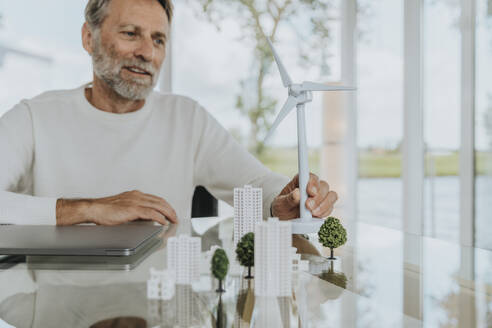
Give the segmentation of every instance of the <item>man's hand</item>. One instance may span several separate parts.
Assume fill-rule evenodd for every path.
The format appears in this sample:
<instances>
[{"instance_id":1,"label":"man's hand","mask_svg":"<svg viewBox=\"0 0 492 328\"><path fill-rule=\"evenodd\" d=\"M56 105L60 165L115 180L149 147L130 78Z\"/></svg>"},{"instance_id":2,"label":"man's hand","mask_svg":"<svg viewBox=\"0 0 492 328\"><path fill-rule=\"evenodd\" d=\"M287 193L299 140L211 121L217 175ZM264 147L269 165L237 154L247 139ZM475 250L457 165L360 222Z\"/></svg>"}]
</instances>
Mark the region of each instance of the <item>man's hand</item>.
<instances>
[{"instance_id":1,"label":"man's hand","mask_svg":"<svg viewBox=\"0 0 492 328\"><path fill-rule=\"evenodd\" d=\"M313 217L322 218L328 216L333 210L334 203L337 201L338 197L337 193L330 190L327 182L319 179L315 174L310 173L310 178L307 187L308 198L305 205L311 212ZM275 199L272 204L272 214L273 216L283 220L299 218L300 214L300 210L299 205L300 201L299 182L299 178L297 174L292 181L287 184L287 185Z\"/></svg>"},{"instance_id":2,"label":"man's hand","mask_svg":"<svg viewBox=\"0 0 492 328\"><path fill-rule=\"evenodd\" d=\"M129 191L113 196L95 199L80 199L76 200L62 199L57 199L56 212L57 225L71 225L81 223L95 223L99 225L116 225L140 219L155 221L163 225L167 225L168 221L172 223L177 223L177 218L175 210L163 198L138 191Z\"/></svg>"}]
</instances>

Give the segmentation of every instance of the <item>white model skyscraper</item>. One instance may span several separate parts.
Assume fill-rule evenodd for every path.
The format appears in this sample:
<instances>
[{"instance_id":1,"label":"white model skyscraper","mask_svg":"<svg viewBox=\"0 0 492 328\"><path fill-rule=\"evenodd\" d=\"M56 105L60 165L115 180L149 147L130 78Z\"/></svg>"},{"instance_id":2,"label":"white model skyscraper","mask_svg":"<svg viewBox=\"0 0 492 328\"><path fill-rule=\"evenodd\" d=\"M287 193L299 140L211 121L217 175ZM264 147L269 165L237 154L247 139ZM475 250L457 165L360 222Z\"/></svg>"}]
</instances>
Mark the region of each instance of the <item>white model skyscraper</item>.
<instances>
[{"instance_id":1,"label":"white model skyscraper","mask_svg":"<svg viewBox=\"0 0 492 328\"><path fill-rule=\"evenodd\" d=\"M255 272L255 294L258 296L274 296L276 297L292 295L292 253L291 249L292 245L291 223L287 221L281 221L277 218L270 218L268 221L257 224L255 231L255 250L254 254Z\"/></svg>"},{"instance_id":2,"label":"white model skyscraper","mask_svg":"<svg viewBox=\"0 0 492 328\"><path fill-rule=\"evenodd\" d=\"M255 224L262 221L262 188L254 188L251 186L247 185L242 188L234 188L234 245L236 245L245 234L251 232L255 232Z\"/></svg>"},{"instance_id":3,"label":"white model skyscraper","mask_svg":"<svg viewBox=\"0 0 492 328\"><path fill-rule=\"evenodd\" d=\"M200 265L199 267L201 250L201 238L197 237L192 237L185 235L180 235L177 237L172 237L168 239L167 250L167 269L174 271L176 284L190 284L199 279L200 275Z\"/></svg>"}]
</instances>

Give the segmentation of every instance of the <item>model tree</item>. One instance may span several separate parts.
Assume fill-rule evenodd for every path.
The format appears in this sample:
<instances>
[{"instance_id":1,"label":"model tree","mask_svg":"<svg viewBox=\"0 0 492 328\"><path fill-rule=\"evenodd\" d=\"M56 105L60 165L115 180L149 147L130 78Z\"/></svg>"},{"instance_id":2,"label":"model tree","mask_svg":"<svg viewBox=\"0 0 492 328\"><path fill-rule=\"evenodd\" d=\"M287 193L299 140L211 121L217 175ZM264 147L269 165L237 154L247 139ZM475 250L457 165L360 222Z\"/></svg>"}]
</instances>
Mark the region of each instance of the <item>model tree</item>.
<instances>
[{"instance_id":1,"label":"model tree","mask_svg":"<svg viewBox=\"0 0 492 328\"><path fill-rule=\"evenodd\" d=\"M229 266L229 261L227 255L223 249L219 248L214 253L211 263L211 268L212 274L219 282L219 288L215 291L220 292L225 292L223 286L223 281L227 274Z\"/></svg>"},{"instance_id":2,"label":"model tree","mask_svg":"<svg viewBox=\"0 0 492 328\"><path fill-rule=\"evenodd\" d=\"M347 234L345 229L340 222L339 218L332 217L328 217L323 224L320 229L318 233L319 241L323 246L330 248L330 255L329 259L333 260L336 259L333 255L334 249L339 247L345 244L347 240Z\"/></svg>"},{"instance_id":3,"label":"model tree","mask_svg":"<svg viewBox=\"0 0 492 328\"><path fill-rule=\"evenodd\" d=\"M237 246L236 251L237 259L242 266L248 267L248 275L244 278L249 279L254 278L251 274L251 267L254 266L254 232L249 232L243 236Z\"/></svg>"}]
</instances>

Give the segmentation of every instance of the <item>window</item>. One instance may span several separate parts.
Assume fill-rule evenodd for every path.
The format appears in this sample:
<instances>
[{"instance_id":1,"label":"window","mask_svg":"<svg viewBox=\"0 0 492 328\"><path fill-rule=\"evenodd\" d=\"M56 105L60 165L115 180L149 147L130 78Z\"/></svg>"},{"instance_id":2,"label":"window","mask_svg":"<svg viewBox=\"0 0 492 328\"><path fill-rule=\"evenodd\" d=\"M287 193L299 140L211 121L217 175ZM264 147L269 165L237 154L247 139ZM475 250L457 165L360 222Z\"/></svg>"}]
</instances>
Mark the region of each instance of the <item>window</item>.
<instances>
[{"instance_id":1,"label":"window","mask_svg":"<svg viewBox=\"0 0 492 328\"><path fill-rule=\"evenodd\" d=\"M461 34L459 25L461 12L459 4L453 0L425 0L424 4L423 55L424 66L423 75L424 99L424 132L426 176L424 186L424 234L457 242L459 241L460 186L458 166L460 142L461 84Z\"/></svg>"},{"instance_id":2,"label":"window","mask_svg":"<svg viewBox=\"0 0 492 328\"><path fill-rule=\"evenodd\" d=\"M0 3L1 24L0 35L0 115L10 109L22 99L30 98L49 90L74 88L92 80L92 71L90 58L83 49L81 43L81 27L84 21L84 14L85 1L65 1L49 0L47 1L4 1Z\"/></svg>"},{"instance_id":3,"label":"window","mask_svg":"<svg viewBox=\"0 0 492 328\"><path fill-rule=\"evenodd\" d=\"M398 229L401 228L402 191L401 170L401 143L403 132L402 118L403 108L403 1L388 0L376 1L360 0L359 5L360 9L358 19L360 34L357 47L358 92L357 90L359 166L358 195L358 218L363 221Z\"/></svg>"},{"instance_id":4,"label":"window","mask_svg":"<svg viewBox=\"0 0 492 328\"><path fill-rule=\"evenodd\" d=\"M492 206L492 78L490 74L492 70L492 5L491 1L483 0L477 0L476 55L476 112L475 116L476 122L475 131L476 173L475 199L476 231L476 245L483 248L492 249L492 241L490 237L492 230L491 220Z\"/></svg>"}]
</instances>

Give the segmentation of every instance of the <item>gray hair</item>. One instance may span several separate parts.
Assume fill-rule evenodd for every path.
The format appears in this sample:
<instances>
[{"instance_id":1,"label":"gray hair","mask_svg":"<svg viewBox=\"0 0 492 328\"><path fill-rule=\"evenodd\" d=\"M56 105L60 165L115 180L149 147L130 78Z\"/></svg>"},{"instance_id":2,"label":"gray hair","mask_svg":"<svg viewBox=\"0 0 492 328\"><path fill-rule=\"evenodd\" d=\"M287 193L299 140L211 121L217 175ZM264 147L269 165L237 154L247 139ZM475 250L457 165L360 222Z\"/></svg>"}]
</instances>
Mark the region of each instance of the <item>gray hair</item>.
<instances>
[{"instance_id":1,"label":"gray hair","mask_svg":"<svg viewBox=\"0 0 492 328\"><path fill-rule=\"evenodd\" d=\"M86 21L92 29L99 29L107 15L108 8L111 0L89 0L87 5L85 9L85 17ZM158 0L158 1L166 12L168 19L170 25L172 20L173 14L173 6L171 0Z\"/></svg>"}]
</instances>

